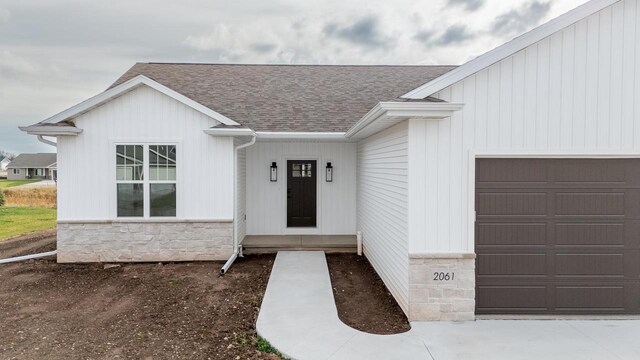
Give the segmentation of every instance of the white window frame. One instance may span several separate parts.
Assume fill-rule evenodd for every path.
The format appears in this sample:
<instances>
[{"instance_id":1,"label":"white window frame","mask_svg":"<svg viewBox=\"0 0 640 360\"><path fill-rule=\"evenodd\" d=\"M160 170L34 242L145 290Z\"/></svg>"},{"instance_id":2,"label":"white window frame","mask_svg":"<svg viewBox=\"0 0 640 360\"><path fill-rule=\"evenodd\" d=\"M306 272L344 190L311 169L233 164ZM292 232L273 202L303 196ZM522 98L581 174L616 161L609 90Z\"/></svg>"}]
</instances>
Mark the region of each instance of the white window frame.
<instances>
[{"instance_id":1,"label":"white window frame","mask_svg":"<svg viewBox=\"0 0 640 360\"><path fill-rule=\"evenodd\" d=\"M36 168L35 171L35 176L44 176L45 173L44 168Z\"/></svg>"},{"instance_id":2,"label":"white window frame","mask_svg":"<svg viewBox=\"0 0 640 360\"><path fill-rule=\"evenodd\" d=\"M112 172L113 190L113 218L119 220L173 220L181 218L180 203L180 191L178 191L178 183L180 182L181 154L181 145L179 141L174 140L160 141L136 141L132 140L130 141L112 141L111 151L112 157ZM164 145L176 147L176 180L164 181L157 180L150 181L150 172L149 145ZM143 180L117 180L117 145L138 145L143 147ZM153 217L150 216L150 184L165 183L176 184L176 216L161 217L157 216ZM118 216L118 203L117 198L118 194L117 189L118 184L139 184L143 183L143 216L139 217L126 217Z\"/></svg>"},{"instance_id":3,"label":"white window frame","mask_svg":"<svg viewBox=\"0 0 640 360\"><path fill-rule=\"evenodd\" d=\"M11 169L13 170L13 175L20 175L21 173L20 168L15 168Z\"/></svg>"}]
</instances>

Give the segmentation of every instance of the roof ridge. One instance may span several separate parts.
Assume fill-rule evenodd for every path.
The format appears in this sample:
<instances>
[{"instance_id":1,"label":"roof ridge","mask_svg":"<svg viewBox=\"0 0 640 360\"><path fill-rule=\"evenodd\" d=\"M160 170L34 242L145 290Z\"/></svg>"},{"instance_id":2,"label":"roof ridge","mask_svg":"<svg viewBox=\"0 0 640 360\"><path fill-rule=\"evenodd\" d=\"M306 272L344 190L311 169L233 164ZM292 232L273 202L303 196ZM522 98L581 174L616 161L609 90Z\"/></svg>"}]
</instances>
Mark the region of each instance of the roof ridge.
<instances>
[{"instance_id":1,"label":"roof ridge","mask_svg":"<svg viewBox=\"0 0 640 360\"><path fill-rule=\"evenodd\" d=\"M380 65L372 64L278 64L244 63L208 63L196 62L192 63L188 62L138 62L135 64L160 65L191 65L214 66L254 66L277 67L426 67L457 67L460 65L453 65L439 64L435 65L431 64L430 65L410 64L401 64L397 65L393 64L378 64Z\"/></svg>"}]
</instances>

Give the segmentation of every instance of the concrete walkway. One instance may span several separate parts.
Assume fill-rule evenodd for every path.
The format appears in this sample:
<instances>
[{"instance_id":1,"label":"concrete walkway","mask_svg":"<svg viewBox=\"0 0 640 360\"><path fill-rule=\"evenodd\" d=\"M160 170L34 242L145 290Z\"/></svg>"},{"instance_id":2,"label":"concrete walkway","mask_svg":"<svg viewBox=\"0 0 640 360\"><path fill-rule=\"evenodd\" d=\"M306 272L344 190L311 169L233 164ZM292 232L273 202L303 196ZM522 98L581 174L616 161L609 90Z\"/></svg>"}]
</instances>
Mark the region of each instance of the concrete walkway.
<instances>
[{"instance_id":1,"label":"concrete walkway","mask_svg":"<svg viewBox=\"0 0 640 360\"><path fill-rule=\"evenodd\" d=\"M323 252L279 252L273 268L257 322L257 332L288 357L301 360L312 359L425 359L433 360L465 359L564 359L640 359L640 321L525 321L487 320L460 323L444 322L414 322L409 332L396 335L372 335L350 328L339 320L331 286L326 260Z\"/></svg>"}]
</instances>

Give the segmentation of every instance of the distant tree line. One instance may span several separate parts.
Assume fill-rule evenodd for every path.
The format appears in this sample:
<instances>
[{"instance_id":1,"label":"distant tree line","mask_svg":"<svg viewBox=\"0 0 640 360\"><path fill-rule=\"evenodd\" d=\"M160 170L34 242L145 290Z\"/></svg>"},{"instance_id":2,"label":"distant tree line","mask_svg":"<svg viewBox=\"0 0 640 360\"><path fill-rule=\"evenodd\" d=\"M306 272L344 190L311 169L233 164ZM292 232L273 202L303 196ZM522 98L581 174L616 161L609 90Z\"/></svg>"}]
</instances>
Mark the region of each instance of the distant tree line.
<instances>
[{"instance_id":1,"label":"distant tree line","mask_svg":"<svg viewBox=\"0 0 640 360\"><path fill-rule=\"evenodd\" d=\"M0 159L7 158L10 160L11 160L15 159L17 155L8 151L2 150L0 150Z\"/></svg>"}]
</instances>

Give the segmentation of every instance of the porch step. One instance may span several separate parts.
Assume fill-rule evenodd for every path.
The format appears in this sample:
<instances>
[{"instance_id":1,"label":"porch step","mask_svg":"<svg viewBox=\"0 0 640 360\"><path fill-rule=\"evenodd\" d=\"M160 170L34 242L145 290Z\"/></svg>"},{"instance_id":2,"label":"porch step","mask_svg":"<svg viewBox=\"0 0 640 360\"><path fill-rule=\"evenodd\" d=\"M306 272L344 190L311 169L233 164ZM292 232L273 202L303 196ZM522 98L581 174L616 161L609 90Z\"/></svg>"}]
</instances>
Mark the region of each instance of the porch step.
<instances>
[{"instance_id":1,"label":"porch step","mask_svg":"<svg viewBox=\"0 0 640 360\"><path fill-rule=\"evenodd\" d=\"M356 252L356 240L355 236L337 236L315 235L285 235L281 236L246 236L241 243L246 254L254 254L275 253L282 250L291 251L321 251L337 253L352 253Z\"/></svg>"},{"instance_id":2,"label":"porch step","mask_svg":"<svg viewBox=\"0 0 640 360\"><path fill-rule=\"evenodd\" d=\"M247 247L243 246L243 253L248 255L265 254L272 254L277 253L284 250L289 251L323 251L326 253L357 253L357 247L285 247Z\"/></svg>"}]
</instances>

